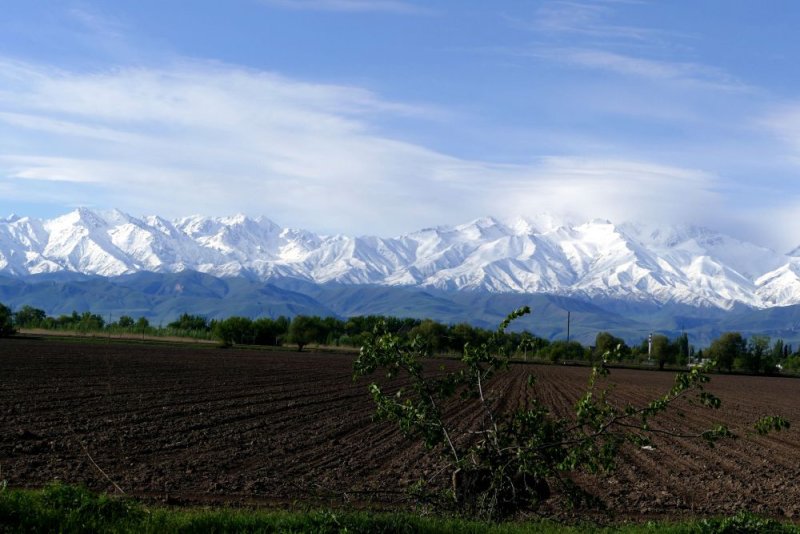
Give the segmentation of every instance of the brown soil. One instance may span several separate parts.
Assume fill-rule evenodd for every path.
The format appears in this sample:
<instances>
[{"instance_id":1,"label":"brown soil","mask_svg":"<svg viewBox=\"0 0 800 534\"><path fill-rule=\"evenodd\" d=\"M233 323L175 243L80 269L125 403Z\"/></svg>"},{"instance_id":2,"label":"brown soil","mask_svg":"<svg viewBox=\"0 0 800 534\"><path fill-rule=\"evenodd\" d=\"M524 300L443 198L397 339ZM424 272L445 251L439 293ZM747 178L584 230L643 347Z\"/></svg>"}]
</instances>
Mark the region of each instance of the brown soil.
<instances>
[{"instance_id":1,"label":"brown soil","mask_svg":"<svg viewBox=\"0 0 800 534\"><path fill-rule=\"evenodd\" d=\"M352 355L219 349L201 347L20 338L0 340L0 478L13 487L38 487L56 479L113 493L115 483L127 494L170 502L291 505L295 503L389 507L406 507L405 487L440 470L440 462L388 423L372 423L373 406L363 381L352 381ZM717 412L692 406L664 421L661 426L700 430L720 421L739 431L740 438L709 448L701 442L664 438L656 441L654 450L626 448L614 474L580 481L602 498L617 517L673 517L730 514L742 509L777 517L800 518L800 435L800 380L762 377L714 376L708 389L723 399L723 408ZM516 365L492 384L507 407L524 402L527 373L537 374L536 394L557 412L567 413L587 382L587 368ZM614 400L640 403L670 389L673 374L648 371L613 370ZM747 432L748 424L766 414L780 414L795 423L792 430L760 438ZM482 417L473 404L457 404L449 412L468 426Z\"/></svg>"}]
</instances>

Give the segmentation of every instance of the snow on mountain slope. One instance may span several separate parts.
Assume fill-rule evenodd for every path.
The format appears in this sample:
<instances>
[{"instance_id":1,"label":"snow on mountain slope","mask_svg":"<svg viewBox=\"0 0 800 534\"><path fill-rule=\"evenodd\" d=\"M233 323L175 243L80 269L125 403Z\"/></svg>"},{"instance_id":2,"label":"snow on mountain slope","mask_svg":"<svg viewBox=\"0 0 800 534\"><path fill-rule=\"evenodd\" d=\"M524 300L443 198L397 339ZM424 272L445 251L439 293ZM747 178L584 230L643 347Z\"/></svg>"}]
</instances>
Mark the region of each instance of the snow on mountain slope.
<instances>
[{"instance_id":1,"label":"snow on mountain slope","mask_svg":"<svg viewBox=\"0 0 800 534\"><path fill-rule=\"evenodd\" d=\"M82 208L48 221L15 216L0 220L0 273L15 276L63 271L109 276L145 271L174 272L190 269L218 276L246 276L262 280L280 277L294 277L318 283L334 281L349 284L409 285L458 290L486 290L500 292L541 292L589 297L608 297L640 301L671 302L728 308L739 302L759 308L800 303L800 257L780 255L769 249L696 226L661 227L631 223L616 225L603 219L577 223L546 215L500 220L488 216L460 225L424 229L397 238L332 236L318 235L304 230L283 228L266 218L193 216L171 221L155 216L137 218L116 210L98 212Z\"/></svg>"},{"instance_id":2,"label":"snow on mountain slope","mask_svg":"<svg viewBox=\"0 0 800 534\"><path fill-rule=\"evenodd\" d=\"M798 295L800 295L800 258L792 257L787 263L776 269L759 277L755 282L757 287L756 292L763 307L786 306L798 303Z\"/></svg>"},{"instance_id":3,"label":"snow on mountain slope","mask_svg":"<svg viewBox=\"0 0 800 534\"><path fill-rule=\"evenodd\" d=\"M50 238L41 221L13 216L4 221L0 221L0 272L6 272L13 275L22 275L31 272L49 272L59 270L59 266L42 258L38 250L42 249Z\"/></svg>"}]
</instances>

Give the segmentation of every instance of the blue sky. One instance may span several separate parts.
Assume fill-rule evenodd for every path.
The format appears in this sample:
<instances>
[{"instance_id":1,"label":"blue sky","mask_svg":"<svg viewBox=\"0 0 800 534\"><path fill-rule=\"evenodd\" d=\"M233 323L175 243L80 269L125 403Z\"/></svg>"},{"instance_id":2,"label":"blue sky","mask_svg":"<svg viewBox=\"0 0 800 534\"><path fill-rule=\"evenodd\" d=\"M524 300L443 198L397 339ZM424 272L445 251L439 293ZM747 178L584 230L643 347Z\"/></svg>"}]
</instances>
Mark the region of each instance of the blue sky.
<instances>
[{"instance_id":1,"label":"blue sky","mask_svg":"<svg viewBox=\"0 0 800 534\"><path fill-rule=\"evenodd\" d=\"M280 224L324 232L393 235L432 225L460 223L487 213L502 217L547 212L581 218L701 224L784 250L800 244L800 69L796 69L800 4L794 1L494 0L225 0L48 1L6 0L0 24L0 212L49 217L79 206L122 209L135 215L263 214Z\"/></svg>"}]
</instances>

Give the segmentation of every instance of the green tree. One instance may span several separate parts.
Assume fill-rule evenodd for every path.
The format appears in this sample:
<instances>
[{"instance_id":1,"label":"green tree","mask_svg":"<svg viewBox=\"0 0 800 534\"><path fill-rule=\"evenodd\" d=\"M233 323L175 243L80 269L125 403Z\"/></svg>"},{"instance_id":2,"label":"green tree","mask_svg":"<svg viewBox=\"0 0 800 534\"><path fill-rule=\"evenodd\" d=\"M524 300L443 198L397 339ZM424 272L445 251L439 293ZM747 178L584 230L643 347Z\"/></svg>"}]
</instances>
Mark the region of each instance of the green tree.
<instances>
[{"instance_id":1,"label":"green tree","mask_svg":"<svg viewBox=\"0 0 800 534\"><path fill-rule=\"evenodd\" d=\"M726 332L712 342L706 353L706 357L716 362L717 369L732 370L734 363L737 359L742 359L747 350L747 344L739 332Z\"/></svg>"},{"instance_id":2,"label":"green tree","mask_svg":"<svg viewBox=\"0 0 800 534\"><path fill-rule=\"evenodd\" d=\"M81 314L76 322L73 322L73 327L82 332L95 332L103 329L105 322L101 316L97 314L92 314L89 310Z\"/></svg>"},{"instance_id":3,"label":"green tree","mask_svg":"<svg viewBox=\"0 0 800 534\"><path fill-rule=\"evenodd\" d=\"M282 316L274 320L270 318L260 318L253 321L253 330L254 338L253 342L258 345L280 345L288 333L290 322L288 318Z\"/></svg>"},{"instance_id":4,"label":"green tree","mask_svg":"<svg viewBox=\"0 0 800 534\"><path fill-rule=\"evenodd\" d=\"M213 331L214 335L221 340L223 344L228 345L253 343L254 337L253 321L245 317L233 316L215 323Z\"/></svg>"},{"instance_id":5,"label":"green tree","mask_svg":"<svg viewBox=\"0 0 800 534\"><path fill-rule=\"evenodd\" d=\"M670 342L669 338L663 335L657 334L652 336L652 357L657 363L660 370L663 370L667 363L675 363L675 358L677 350L676 346Z\"/></svg>"},{"instance_id":6,"label":"green tree","mask_svg":"<svg viewBox=\"0 0 800 534\"><path fill-rule=\"evenodd\" d=\"M137 319L135 326L135 330L143 332L150 327L150 325L149 321L146 317L142 316Z\"/></svg>"},{"instance_id":7,"label":"green tree","mask_svg":"<svg viewBox=\"0 0 800 534\"><path fill-rule=\"evenodd\" d=\"M10 308L0 303L0 337L5 337L13 335L15 332L12 313Z\"/></svg>"},{"instance_id":8,"label":"green tree","mask_svg":"<svg viewBox=\"0 0 800 534\"><path fill-rule=\"evenodd\" d=\"M425 319L419 325L412 328L409 333L409 338L416 338L419 346L429 354L434 354L439 353L447 348L446 337L447 331L445 326L437 322L430 319Z\"/></svg>"},{"instance_id":9,"label":"green tree","mask_svg":"<svg viewBox=\"0 0 800 534\"><path fill-rule=\"evenodd\" d=\"M523 357L526 361L528 357L528 352L535 350L536 345L534 336L525 330L521 335L517 346L517 350L523 352Z\"/></svg>"},{"instance_id":10,"label":"green tree","mask_svg":"<svg viewBox=\"0 0 800 534\"><path fill-rule=\"evenodd\" d=\"M79 323L81 318L77 311L73 311L71 315L65 315L63 314L57 317L54 321L55 326L58 328L76 328Z\"/></svg>"},{"instance_id":11,"label":"green tree","mask_svg":"<svg viewBox=\"0 0 800 534\"><path fill-rule=\"evenodd\" d=\"M476 334L476 329L471 325L463 322L449 327L445 336L447 340L447 349L452 352L462 352L464 347L467 345L475 345L478 341L478 337Z\"/></svg>"},{"instance_id":12,"label":"green tree","mask_svg":"<svg viewBox=\"0 0 800 534\"><path fill-rule=\"evenodd\" d=\"M599 332L596 337L595 342L595 346L592 352L593 359L601 358L604 354L609 353L614 354L617 359L620 360L630 357L631 353L630 347L626 344L624 340L614 336L608 332Z\"/></svg>"},{"instance_id":13,"label":"green tree","mask_svg":"<svg viewBox=\"0 0 800 534\"><path fill-rule=\"evenodd\" d=\"M768 336L754 335L748 340L746 350L734 362L734 367L745 370L751 373L759 373L771 368L769 361L770 339Z\"/></svg>"},{"instance_id":14,"label":"green tree","mask_svg":"<svg viewBox=\"0 0 800 534\"><path fill-rule=\"evenodd\" d=\"M791 373L796 374L800 372L800 355L796 354L793 354L786 358L783 364L783 370Z\"/></svg>"},{"instance_id":15,"label":"green tree","mask_svg":"<svg viewBox=\"0 0 800 534\"><path fill-rule=\"evenodd\" d=\"M205 317L198 315L191 315L187 313L183 313L177 320L167 324L169 328L186 331L202 331L206 332L210 330L210 326L208 321Z\"/></svg>"},{"instance_id":16,"label":"green tree","mask_svg":"<svg viewBox=\"0 0 800 534\"><path fill-rule=\"evenodd\" d=\"M320 331L320 323L317 317L298 315L293 318L289 326L288 333L288 337L290 342L298 345L298 351L302 351L304 347L319 337Z\"/></svg>"},{"instance_id":17,"label":"green tree","mask_svg":"<svg viewBox=\"0 0 800 534\"><path fill-rule=\"evenodd\" d=\"M125 315L121 315L116 324L121 328L130 328L134 326L135 322L132 317Z\"/></svg>"},{"instance_id":18,"label":"green tree","mask_svg":"<svg viewBox=\"0 0 800 534\"><path fill-rule=\"evenodd\" d=\"M675 340L676 348L675 352L676 352L677 363L682 366L686 366L689 361L691 354L691 349L688 338L688 335L684 332Z\"/></svg>"},{"instance_id":19,"label":"green tree","mask_svg":"<svg viewBox=\"0 0 800 534\"><path fill-rule=\"evenodd\" d=\"M344 322L337 318L329 316L324 318L319 318L319 328L315 342L326 345L335 345L338 343L338 339L344 334Z\"/></svg>"},{"instance_id":20,"label":"green tree","mask_svg":"<svg viewBox=\"0 0 800 534\"><path fill-rule=\"evenodd\" d=\"M16 312L14 314L14 322L16 326L24 328L37 328L43 326L47 317L45 311L28 305L25 305Z\"/></svg>"},{"instance_id":21,"label":"green tree","mask_svg":"<svg viewBox=\"0 0 800 534\"><path fill-rule=\"evenodd\" d=\"M566 361L583 360L586 354L586 349L579 342L562 340L556 340L551 343L544 349L540 353L548 358L551 362Z\"/></svg>"},{"instance_id":22,"label":"green tree","mask_svg":"<svg viewBox=\"0 0 800 534\"><path fill-rule=\"evenodd\" d=\"M770 355L773 361L777 363L785 359L788 355L788 347L782 339L777 339L774 343L771 350Z\"/></svg>"}]
</instances>

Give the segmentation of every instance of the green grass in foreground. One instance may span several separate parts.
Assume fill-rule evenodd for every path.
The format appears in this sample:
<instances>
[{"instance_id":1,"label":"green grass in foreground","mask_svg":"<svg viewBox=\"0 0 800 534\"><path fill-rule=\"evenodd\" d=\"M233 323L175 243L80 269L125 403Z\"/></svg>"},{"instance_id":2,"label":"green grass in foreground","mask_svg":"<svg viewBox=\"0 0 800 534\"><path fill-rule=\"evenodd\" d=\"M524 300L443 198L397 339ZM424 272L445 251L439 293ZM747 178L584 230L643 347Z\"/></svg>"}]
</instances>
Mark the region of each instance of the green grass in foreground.
<instances>
[{"instance_id":1,"label":"green grass in foreground","mask_svg":"<svg viewBox=\"0 0 800 534\"><path fill-rule=\"evenodd\" d=\"M0 489L0 532L65 532L156 533L225 532L400 533L550 533L616 532L631 533L647 532L686 533L742 533L751 532L800 533L800 528L746 514L723 519L697 520L674 524L650 523L612 527L567 527L546 521L519 523L490 524L456 519L424 517L403 513L336 512L328 511L297 512L191 508L170 509L145 507L135 501L94 494L82 488L57 484L38 491Z\"/></svg>"}]
</instances>

